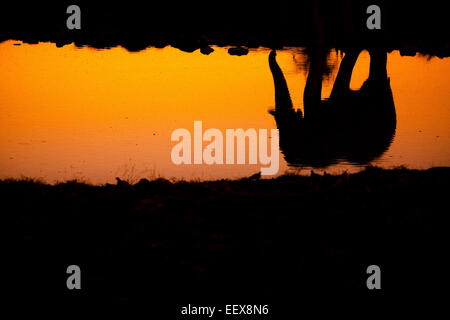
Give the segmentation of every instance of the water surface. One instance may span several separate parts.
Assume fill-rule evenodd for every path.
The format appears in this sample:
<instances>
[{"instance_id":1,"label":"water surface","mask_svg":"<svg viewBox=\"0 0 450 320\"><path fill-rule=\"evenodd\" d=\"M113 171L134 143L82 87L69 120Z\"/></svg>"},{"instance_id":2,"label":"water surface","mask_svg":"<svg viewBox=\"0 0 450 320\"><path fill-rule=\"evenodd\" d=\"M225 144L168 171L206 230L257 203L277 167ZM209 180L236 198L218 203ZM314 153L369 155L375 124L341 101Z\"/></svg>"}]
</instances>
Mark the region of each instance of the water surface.
<instances>
[{"instance_id":1,"label":"water surface","mask_svg":"<svg viewBox=\"0 0 450 320\"><path fill-rule=\"evenodd\" d=\"M137 53L131 53L122 48L98 50L71 45L60 48L48 43L15 45L12 40L0 44L0 178L37 177L51 183L71 179L78 179L97 184L112 182L117 176L134 182L141 178L153 178L158 177L194 180L244 177L258 172L261 165L173 165L170 156L174 143L170 141L171 132L178 128L185 128L193 132L193 120L202 120L204 129L215 128L271 129L276 127L274 117L267 111L275 107L274 84L268 61L269 49L251 50L247 56L230 56L225 48L214 48L215 52L206 57L199 52L188 53L169 47L162 49L151 48ZM419 169L450 165L450 84L447 77L450 72L450 60L434 58L430 60L423 57L402 57L396 51L388 55L388 69L397 115L397 124L394 138L387 151L366 165L375 165L389 168L401 165ZM307 58L300 48L278 51L277 60L286 78L295 108L303 109L302 97L307 75ZM352 76L351 88L358 89L367 77L369 68L369 53L363 52L359 58ZM333 67L324 82L323 97L329 96L342 57L339 53L331 52L328 63ZM360 170L363 165L338 161L338 163L316 171L339 172ZM287 163L281 152L279 173L292 172L309 173L311 167Z\"/></svg>"}]
</instances>

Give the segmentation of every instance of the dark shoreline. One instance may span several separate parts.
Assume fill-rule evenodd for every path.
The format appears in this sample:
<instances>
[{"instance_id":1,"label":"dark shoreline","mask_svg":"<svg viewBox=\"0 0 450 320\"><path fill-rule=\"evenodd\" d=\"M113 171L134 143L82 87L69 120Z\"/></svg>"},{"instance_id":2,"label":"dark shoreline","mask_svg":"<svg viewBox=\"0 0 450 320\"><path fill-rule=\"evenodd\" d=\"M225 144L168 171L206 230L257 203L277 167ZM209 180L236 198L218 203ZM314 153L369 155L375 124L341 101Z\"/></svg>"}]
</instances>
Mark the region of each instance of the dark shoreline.
<instances>
[{"instance_id":1,"label":"dark shoreline","mask_svg":"<svg viewBox=\"0 0 450 320\"><path fill-rule=\"evenodd\" d=\"M94 186L73 182L49 185L29 180L0 180L4 219L12 235L8 242L9 278L14 280L14 289L20 300L49 299L70 303L147 303L152 300L155 305L215 301L228 304L230 300L247 299L260 303L288 299L293 289L299 296L314 297L314 293L322 293L336 297L354 294L369 301L380 298L392 301L406 295L420 297L436 292L446 274L444 234L449 210L448 193L450 182L450 167L421 170L394 169L386 170L371 167L359 173L338 175L285 176L271 180L240 179L235 181L187 182L172 183L161 179L153 181L142 180L134 186L120 180L116 185ZM65 289L65 267L75 263L83 270L83 290L74 293ZM365 282L367 278L366 267L372 264L380 265L382 273L382 296L367 290Z\"/></svg>"},{"instance_id":2,"label":"dark shoreline","mask_svg":"<svg viewBox=\"0 0 450 320\"><path fill-rule=\"evenodd\" d=\"M169 45L190 53L201 48L203 54L208 54L212 45L244 48L243 54L250 48L264 47L274 49L285 47L309 47L317 45L316 30L311 12L312 1L282 1L266 6L256 2L228 1L219 10L206 1L193 1L180 6L169 3L141 2L131 0L125 5L116 5L106 1L92 2L77 1L82 9L82 30L68 30L66 26L66 7L73 2L62 1L56 4L44 0L34 4L6 3L0 13L0 42L7 40L18 40L26 43L51 42L59 47L72 43L78 46L87 46L100 49L122 46L133 53L151 47L162 48ZM345 31L346 27L339 14L343 2L329 3L329 7L323 8L322 15L325 38L323 45L327 48L372 47L383 47L389 51L398 50L404 55L420 54L429 56L446 57L450 56L449 28L447 21L446 11L441 8L442 3L432 0L428 1L426 6L401 0L393 2L383 0L369 1L350 1L354 22L354 30L350 33ZM369 3L381 6L383 26L381 30L371 31L366 28L367 15L365 11Z\"/></svg>"},{"instance_id":3,"label":"dark shoreline","mask_svg":"<svg viewBox=\"0 0 450 320\"><path fill-rule=\"evenodd\" d=\"M67 185L97 189L98 192L100 189L117 188L127 188L134 191L152 186L152 190L156 191L158 187L168 186L175 188L186 185L198 186L217 185L228 185L238 187L239 185L249 183L261 186L268 185L273 186L279 184L290 183L303 184L312 181L323 181L335 179L340 182L344 179L346 180L375 173L393 178L403 173L406 177L415 177L427 174L437 177L437 173L443 173L443 177L447 177L450 172L450 167L444 166L433 167L426 169L410 169L405 166L400 166L388 169L376 166L366 165L363 170L353 173L344 172L339 174L329 173L322 169L323 173L319 173L311 169L308 175L304 174L286 174L273 178L265 178L261 179L259 174L246 177L231 179L191 180L193 181L161 178L148 179L144 177L137 182L132 182L124 178L116 177L116 183L93 184L82 180L74 179L52 183L49 183L39 178L6 178L0 179L0 186L35 186L49 188L61 187Z\"/></svg>"}]
</instances>

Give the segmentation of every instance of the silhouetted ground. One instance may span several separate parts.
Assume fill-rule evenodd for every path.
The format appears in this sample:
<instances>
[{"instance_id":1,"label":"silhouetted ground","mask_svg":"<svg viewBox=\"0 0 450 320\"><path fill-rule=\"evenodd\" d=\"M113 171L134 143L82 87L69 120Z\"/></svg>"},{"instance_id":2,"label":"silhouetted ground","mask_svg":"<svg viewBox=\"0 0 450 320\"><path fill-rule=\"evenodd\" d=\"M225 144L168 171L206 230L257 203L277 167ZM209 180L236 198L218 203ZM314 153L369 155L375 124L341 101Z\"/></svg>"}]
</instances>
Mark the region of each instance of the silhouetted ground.
<instances>
[{"instance_id":1,"label":"silhouetted ground","mask_svg":"<svg viewBox=\"0 0 450 320\"><path fill-rule=\"evenodd\" d=\"M267 3L256 1L241 1L233 0L216 3L212 1L186 1L182 3L174 3L170 1L136 1L130 0L123 3L107 1L60 1L56 4L48 1L41 1L33 3L7 2L3 4L0 13L0 42L7 39L22 40L28 43L37 43L41 41L50 41L62 46L73 42L78 46L86 45L97 48L107 48L121 45L131 51L139 51L149 47L164 47L168 45L190 52L199 49L206 54L210 52L210 45L243 47L244 51L238 50L229 54L245 54L245 49L260 47L276 48L291 46L311 46L317 43L316 25L313 18L312 0L297 1L285 0ZM449 31L447 13L441 1L431 0L426 2L374 0L348 0L348 8L345 1L319 1L322 5L320 12L325 36L325 45L334 48L381 46L390 50L398 49L402 54L411 55L418 53L442 57L450 55ZM368 30L366 26L367 14L367 7L374 4L379 5L382 10L382 31ZM74 4L80 5L82 14L81 18L82 24L81 30L67 30L66 21L69 16L66 12L67 6ZM353 20L353 31L349 33L347 22ZM351 17L345 15L351 12Z\"/></svg>"},{"instance_id":2,"label":"silhouetted ground","mask_svg":"<svg viewBox=\"0 0 450 320\"><path fill-rule=\"evenodd\" d=\"M52 185L30 180L0 180L3 225L11 232L7 240L7 255L3 260L8 269L4 277L12 282L16 298L23 301L42 299L44 305L65 302L79 307L86 303L107 303L111 307L118 303L144 303L150 314L156 310L166 313L168 319L174 319L180 303L217 303L223 304L242 303L271 304L275 314L295 312L308 298L326 304L343 296L353 295L381 308L385 302L399 305L401 298L413 296L419 299L436 294L448 272L445 261L449 249L442 239L447 231L446 217L450 211L448 199L450 168L435 168L423 171L402 169L388 170L369 168L359 173L338 175L285 176L269 180L244 179L235 181L183 182L172 183L161 179L153 181L143 180L133 186L120 180L116 185L94 186L73 181ZM82 291L74 292L66 289L66 267L72 264L80 265L82 272ZM382 291L374 292L366 288L366 268L373 264L380 266L382 273ZM341 307L352 307L357 300L349 299ZM409 311L414 310L414 305L408 305Z\"/></svg>"}]
</instances>

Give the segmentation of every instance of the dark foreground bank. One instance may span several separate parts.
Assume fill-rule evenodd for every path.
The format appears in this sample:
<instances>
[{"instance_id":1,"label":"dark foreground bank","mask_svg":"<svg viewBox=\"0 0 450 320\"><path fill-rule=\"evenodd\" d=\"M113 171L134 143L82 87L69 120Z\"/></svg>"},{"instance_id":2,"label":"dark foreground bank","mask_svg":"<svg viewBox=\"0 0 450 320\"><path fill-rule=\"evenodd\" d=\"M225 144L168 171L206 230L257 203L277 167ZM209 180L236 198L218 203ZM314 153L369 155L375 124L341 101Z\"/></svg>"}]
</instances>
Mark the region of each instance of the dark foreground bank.
<instances>
[{"instance_id":1,"label":"dark foreground bank","mask_svg":"<svg viewBox=\"0 0 450 320\"><path fill-rule=\"evenodd\" d=\"M401 169L391 170L369 168L357 174L296 176L285 176L271 180L244 180L188 183L184 182L172 183L166 180L141 181L133 186L120 180L116 185L94 186L73 182L49 185L29 180L0 180L3 225L10 231L7 242L7 257L3 260L8 269L5 278L12 282L13 298L25 305L30 301L43 300L41 305L50 307L61 302L79 307L86 303L98 304L105 301L111 307L119 303L127 304L144 303L150 313L158 310L166 315L159 318L178 319L181 304L230 304L237 303L270 304L274 319L281 313L297 312L308 298L327 305L329 299L352 295L381 307L383 303L398 300L406 295L421 299L437 293L448 271L445 262L448 251L443 242L449 208L448 194L450 178L450 168L435 168L423 171ZM72 292L66 288L66 268L73 264L79 265L82 271L82 290ZM382 290L368 291L366 270L369 265L378 265L382 270ZM340 306L351 308L356 301L351 299Z\"/></svg>"}]
</instances>

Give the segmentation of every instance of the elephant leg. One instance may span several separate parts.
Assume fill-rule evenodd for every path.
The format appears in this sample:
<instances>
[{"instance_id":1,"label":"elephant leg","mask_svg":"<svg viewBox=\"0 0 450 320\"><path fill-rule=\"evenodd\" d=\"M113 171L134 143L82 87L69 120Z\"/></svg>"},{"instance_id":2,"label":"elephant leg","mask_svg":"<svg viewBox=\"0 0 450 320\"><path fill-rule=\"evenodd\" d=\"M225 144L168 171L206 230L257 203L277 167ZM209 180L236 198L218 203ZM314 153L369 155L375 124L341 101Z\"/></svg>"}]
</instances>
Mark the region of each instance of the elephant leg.
<instances>
[{"instance_id":1,"label":"elephant leg","mask_svg":"<svg viewBox=\"0 0 450 320\"><path fill-rule=\"evenodd\" d=\"M344 29L343 30L346 36L346 38L350 39L354 37L355 33L355 26L353 21L352 4L350 0L343 0L342 6L341 4L340 7L340 14L342 21Z\"/></svg>"},{"instance_id":2,"label":"elephant leg","mask_svg":"<svg viewBox=\"0 0 450 320\"><path fill-rule=\"evenodd\" d=\"M353 71L355 65L361 51L362 50L352 50L347 52L341 62L337 76L335 81L333 87L330 97L330 100L333 100L349 91L351 78Z\"/></svg>"},{"instance_id":3,"label":"elephant leg","mask_svg":"<svg viewBox=\"0 0 450 320\"><path fill-rule=\"evenodd\" d=\"M319 46L323 46L325 42L325 35L322 17L321 11L321 7L322 5L320 0L313 0L312 7L312 15L313 23L315 31L315 44Z\"/></svg>"},{"instance_id":4,"label":"elephant leg","mask_svg":"<svg viewBox=\"0 0 450 320\"><path fill-rule=\"evenodd\" d=\"M369 49L370 59L370 63L369 80L379 82L385 82L387 79L387 52L382 49Z\"/></svg>"},{"instance_id":5,"label":"elephant leg","mask_svg":"<svg viewBox=\"0 0 450 320\"><path fill-rule=\"evenodd\" d=\"M317 50L310 57L310 61L308 74L304 92L303 96L305 117L307 116L309 117L313 115L321 103L321 99L322 83L324 66L323 65L326 60L326 53L321 49L314 49Z\"/></svg>"}]
</instances>

